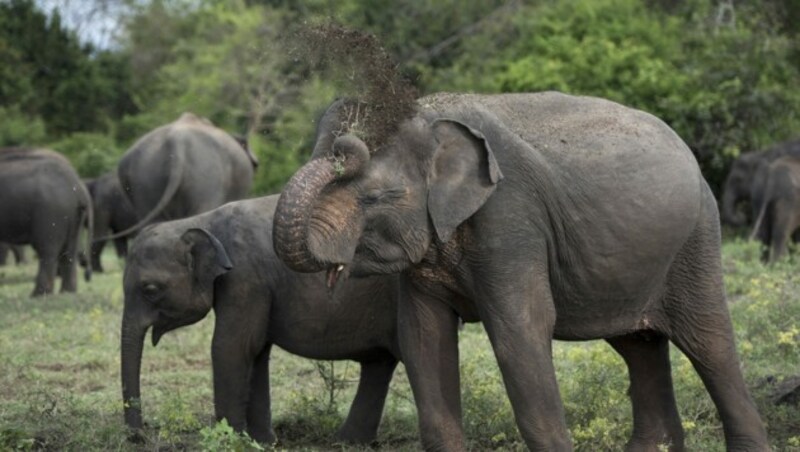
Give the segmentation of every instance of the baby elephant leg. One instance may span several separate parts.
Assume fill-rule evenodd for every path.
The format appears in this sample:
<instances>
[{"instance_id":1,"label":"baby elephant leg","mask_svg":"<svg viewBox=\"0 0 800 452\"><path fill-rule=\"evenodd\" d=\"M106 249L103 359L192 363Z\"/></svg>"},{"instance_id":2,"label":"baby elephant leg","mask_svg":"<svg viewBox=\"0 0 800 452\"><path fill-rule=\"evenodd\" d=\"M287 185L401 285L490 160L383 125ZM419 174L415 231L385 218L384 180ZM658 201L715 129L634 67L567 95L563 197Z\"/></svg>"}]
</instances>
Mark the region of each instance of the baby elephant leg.
<instances>
[{"instance_id":1,"label":"baby elephant leg","mask_svg":"<svg viewBox=\"0 0 800 452\"><path fill-rule=\"evenodd\" d=\"M387 358L382 360L365 362L361 362L361 375L356 395L345 422L336 434L336 440L353 443L369 443L376 438L386 398L393 373L399 361L393 358Z\"/></svg>"}]
</instances>

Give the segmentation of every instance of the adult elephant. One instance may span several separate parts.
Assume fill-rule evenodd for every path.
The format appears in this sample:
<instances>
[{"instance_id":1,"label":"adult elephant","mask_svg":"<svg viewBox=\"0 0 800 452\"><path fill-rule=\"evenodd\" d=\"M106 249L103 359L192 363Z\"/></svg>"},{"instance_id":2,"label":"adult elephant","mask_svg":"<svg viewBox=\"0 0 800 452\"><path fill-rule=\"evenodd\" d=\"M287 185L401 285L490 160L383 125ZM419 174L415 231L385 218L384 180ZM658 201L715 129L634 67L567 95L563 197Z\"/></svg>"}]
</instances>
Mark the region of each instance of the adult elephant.
<instances>
[{"instance_id":1,"label":"adult elephant","mask_svg":"<svg viewBox=\"0 0 800 452\"><path fill-rule=\"evenodd\" d=\"M199 321L214 307L215 325L212 347L215 410L218 419L226 419L236 431L246 430L257 441L272 443L276 439L271 424L269 381L270 351L273 343L294 354L316 359L351 359L361 362L361 377L356 396L347 419L337 434L338 440L367 443L375 438L392 375L399 359L396 330L397 276L382 276L349 281L340 285L330 297L323 274L299 274L287 269L274 254L270 234L263 234L264 224L271 224L277 196L233 202L199 216L159 224L142 232L133 244L124 273L124 311L121 337L123 393L126 423L137 430L142 427L139 383L143 342L147 329L152 326L152 341L155 346L165 332Z\"/></svg>"},{"instance_id":2,"label":"adult elephant","mask_svg":"<svg viewBox=\"0 0 800 452\"><path fill-rule=\"evenodd\" d=\"M723 223L736 227L744 226L755 220L763 202L764 194L764 186L766 171L770 163L783 156L790 155L800 157L800 139L784 142L762 152L749 152L742 155L733 163L723 186L723 193L720 205L721 219ZM750 203L750 216L737 210L737 206L741 203Z\"/></svg>"},{"instance_id":3,"label":"adult elephant","mask_svg":"<svg viewBox=\"0 0 800 452\"><path fill-rule=\"evenodd\" d=\"M132 206L122 190L116 171L111 171L97 178L86 182L86 186L92 198L94 214L94 227L95 235L102 236L91 244L91 264L94 271L103 272L101 260L101 255L106 243L102 238L104 236L123 231L137 224L137 218ZM122 258L127 255L128 237L124 236L113 239L117 256Z\"/></svg>"},{"instance_id":4,"label":"adult elephant","mask_svg":"<svg viewBox=\"0 0 800 452\"><path fill-rule=\"evenodd\" d=\"M20 245L13 245L5 243L0 243L0 266L6 265L8 258L9 253L13 254L14 258L14 262L18 265L22 264L26 262L24 251L24 247Z\"/></svg>"},{"instance_id":5,"label":"adult elephant","mask_svg":"<svg viewBox=\"0 0 800 452\"><path fill-rule=\"evenodd\" d=\"M84 221L89 221L87 247L92 237L93 213L89 194L78 175L66 158L55 152L44 149L22 148L0 149L0 240L14 245L31 244L39 258L39 267L32 296L38 296L53 293L56 274L62 278L61 292L75 292L77 288L77 275L76 271L79 237ZM86 269L86 279L90 279L91 269Z\"/></svg>"},{"instance_id":6,"label":"adult elephant","mask_svg":"<svg viewBox=\"0 0 800 452\"><path fill-rule=\"evenodd\" d=\"M164 221L186 217L210 210L230 201L243 198L248 194L257 162L246 146L242 146L236 139L207 120L190 113L184 113L174 122L153 130L137 141L123 156L118 166L117 172L122 188L130 201L139 220L136 224L125 230L103 238L110 239L128 235L155 221Z\"/></svg>"},{"instance_id":7,"label":"adult elephant","mask_svg":"<svg viewBox=\"0 0 800 452\"><path fill-rule=\"evenodd\" d=\"M531 450L571 450L552 361L551 340L606 339L628 364L634 420L629 450L683 449L684 437L671 383L668 341L675 343L693 363L718 409L729 450L768 450L766 432L741 375L722 279L719 220L716 202L690 150L668 126L651 115L606 100L549 92L534 94L481 95L437 94L418 100L415 114L398 124L396 132L373 150L347 129L347 119L371 114L346 101L336 101L322 118L312 159L291 178L281 195L275 215L273 241L278 256L295 271L314 272L326 269L332 283L343 277L403 272L398 317L400 346L417 406L423 446L431 450L463 450L457 340L458 319L482 321L492 344L522 436Z\"/></svg>"},{"instance_id":8,"label":"adult elephant","mask_svg":"<svg viewBox=\"0 0 800 452\"><path fill-rule=\"evenodd\" d=\"M787 244L793 234L800 226L800 156L784 156L771 163L763 172L763 198L751 237L760 240L766 248L762 258L765 262L772 263L781 258L787 252Z\"/></svg>"}]
</instances>

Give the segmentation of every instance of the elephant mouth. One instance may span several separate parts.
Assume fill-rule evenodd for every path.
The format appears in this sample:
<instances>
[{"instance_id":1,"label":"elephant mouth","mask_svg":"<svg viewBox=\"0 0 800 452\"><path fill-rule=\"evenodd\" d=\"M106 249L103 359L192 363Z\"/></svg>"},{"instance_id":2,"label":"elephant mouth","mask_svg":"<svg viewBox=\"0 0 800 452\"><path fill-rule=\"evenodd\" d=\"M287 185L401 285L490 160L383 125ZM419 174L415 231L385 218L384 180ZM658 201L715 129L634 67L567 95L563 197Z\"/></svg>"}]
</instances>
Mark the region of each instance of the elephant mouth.
<instances>
[{"instance_id":1,"label":"elephant mouth","mask_svg":"<svg viewBox=\"0 0 800 452\"><path fill-rule=\"evenodd\" d=\"M328 268L326 276L326 284L329 290L333 290L338 283L339 279L346 279L349 273L348 269L345 264L335 264Z\"/></svg>"}]
</instances>

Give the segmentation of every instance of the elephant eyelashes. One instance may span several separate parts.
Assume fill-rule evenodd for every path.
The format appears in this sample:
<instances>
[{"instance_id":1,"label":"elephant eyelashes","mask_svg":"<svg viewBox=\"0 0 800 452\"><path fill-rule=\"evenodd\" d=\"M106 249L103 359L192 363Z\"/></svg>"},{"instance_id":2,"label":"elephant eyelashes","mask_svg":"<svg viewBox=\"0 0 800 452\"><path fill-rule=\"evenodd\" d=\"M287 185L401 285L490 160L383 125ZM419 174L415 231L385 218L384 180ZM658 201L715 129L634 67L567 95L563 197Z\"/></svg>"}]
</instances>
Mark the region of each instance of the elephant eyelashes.
<instances>
[{"instance_id":1,"label":"elephant eyelashes","mask_svg":"<svg viewBox=\"0 0 800 452\"><path fill-rule=\"evenodd\" d=\"M380 189L371 190L360 197L360 202L364 205L372 205L379 202L388 201L399 199L405 195L406 191L404 188L391 188L393 189L379 190Z\"/></svg>"},{"instance_id":2,"label":"elephant eyelashes","mask_svg":"<svg viewBox=\"0 0 800 452\"><path fill-rule=\"evenodd\" d=\"M360 201L363 205L372 205L376 203L381 200L382 196L382 192L378 190L372 190L361 196Z\"/></svg>"}]
</instances>

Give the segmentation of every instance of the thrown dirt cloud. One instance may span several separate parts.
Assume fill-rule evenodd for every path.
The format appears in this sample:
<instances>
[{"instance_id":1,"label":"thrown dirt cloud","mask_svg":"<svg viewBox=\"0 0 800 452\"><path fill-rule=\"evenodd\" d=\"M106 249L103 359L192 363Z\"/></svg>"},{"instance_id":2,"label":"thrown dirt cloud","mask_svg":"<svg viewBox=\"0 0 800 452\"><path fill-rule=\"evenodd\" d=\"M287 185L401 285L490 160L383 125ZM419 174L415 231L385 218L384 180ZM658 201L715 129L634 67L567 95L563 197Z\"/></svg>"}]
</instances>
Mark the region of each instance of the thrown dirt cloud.
<instances>
[{"instance_id":1,"label":"thrown dirt cloud","mask_svg":"<svg viewBox=\"0 0 800 452\"><path fill-rule=\"evenodd\" d=\"M299 49L310 62L330 76L334 76L346 95L358 103L358 112L352 116L352 123L348 126L362 138L373 152L385 143L388 138L397 131L399 124L414 113L417 90L400 74L399 69L374 35L361 31L348 29L336 24L330 23L303 28L299 33L299 42L303 43Z\"/></svg>"}]
</instances>

